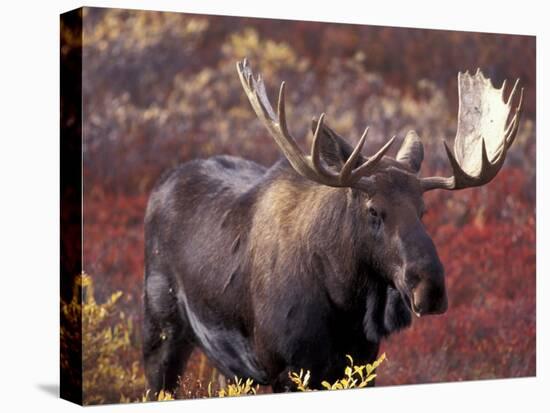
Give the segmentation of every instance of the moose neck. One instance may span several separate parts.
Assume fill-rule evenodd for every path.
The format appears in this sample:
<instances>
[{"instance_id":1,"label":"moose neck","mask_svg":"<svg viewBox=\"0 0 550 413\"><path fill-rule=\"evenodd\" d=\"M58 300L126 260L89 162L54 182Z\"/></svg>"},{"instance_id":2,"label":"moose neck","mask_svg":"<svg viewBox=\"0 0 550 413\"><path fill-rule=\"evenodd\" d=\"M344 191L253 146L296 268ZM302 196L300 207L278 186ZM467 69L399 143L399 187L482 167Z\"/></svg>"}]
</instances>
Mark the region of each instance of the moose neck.
<instances>
[{"instance_id":1,"label":"moose neck","mask_svg":"<svg viewBox=\"0 0 550 413\"><path fill-rule=\"evenodd\" d=\"M251 245L258 251L271 251L272 259L271 266L279 266L284 260L285 272L294 272L296 276L316 278L315 283L323 286L334 305L343 308L354 304L364 288L364 282L358 278L358 263L357 226L354 222L352 191L348 188L334 188L313 183L299 176L283 162L273 167L266 175L256 201L254 218L251 230Z\"/></svg>"}]
</instances>

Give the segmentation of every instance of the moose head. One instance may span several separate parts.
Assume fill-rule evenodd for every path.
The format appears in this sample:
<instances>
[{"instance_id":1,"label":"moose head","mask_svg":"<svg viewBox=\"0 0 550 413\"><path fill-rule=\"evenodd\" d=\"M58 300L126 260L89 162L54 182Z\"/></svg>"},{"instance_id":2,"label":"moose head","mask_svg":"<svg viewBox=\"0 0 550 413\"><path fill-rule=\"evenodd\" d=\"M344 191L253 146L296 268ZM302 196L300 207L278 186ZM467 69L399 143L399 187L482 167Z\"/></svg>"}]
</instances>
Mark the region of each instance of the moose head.
<instances>
[{"instance_id":1,"label":"moose head","mask_svg":"<svg viewBox=\"0 0 550 413\"><path fill-rule=\"evenodd\" d=\"M354 147L325 124L325 113L312 122L313 140L310 155L305 154L289 131L285 110L285 82L281 83L276 114L269 101L261 76L254 77L246 59L236 65L242 85L256 114L267 129L294 170L301 176L314 184L326 187L347 188L346 213L352 216L354 244L359 252L358 261L366 262L391 285L395 288L411 311L418 316L443 313L448 308L443 267L435 247L422 222L424 211L423 193L435 189L457 190L484 185L491 181L498 173L514 140L518 127L523 97L523 88L511 119L512 105L518 86L518 80L504 100L506 82L497 90L479 69L474 75L458 73L459 107L458 124L453 153L445 141L445 148L452 171L449 177L419 177L424 154L422 142L415 131L408 132L395 158L385 156L397 137L392 137L373 155L365 157L362 152L369 130L368 126Z\"/></svg>"}]
</instances>

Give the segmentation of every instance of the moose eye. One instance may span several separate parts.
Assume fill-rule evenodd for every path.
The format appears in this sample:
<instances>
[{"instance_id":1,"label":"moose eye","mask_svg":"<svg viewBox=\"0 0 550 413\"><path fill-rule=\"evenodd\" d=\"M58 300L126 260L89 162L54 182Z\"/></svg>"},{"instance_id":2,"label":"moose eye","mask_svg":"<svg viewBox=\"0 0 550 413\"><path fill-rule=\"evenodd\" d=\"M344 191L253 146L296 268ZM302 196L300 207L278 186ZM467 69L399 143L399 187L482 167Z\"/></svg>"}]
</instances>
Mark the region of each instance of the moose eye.
<instances>
[{"instance_id":1,"label":"moose eye","mask_svg":"<svg viewBox=\"0 0 550 413\"><path fill-rule=\"evenodd\" d=\"M377 210L372 207L369 207L368 212L370 216L374 217L378 217L378 213Z\"/></svg>"}]
</instances>

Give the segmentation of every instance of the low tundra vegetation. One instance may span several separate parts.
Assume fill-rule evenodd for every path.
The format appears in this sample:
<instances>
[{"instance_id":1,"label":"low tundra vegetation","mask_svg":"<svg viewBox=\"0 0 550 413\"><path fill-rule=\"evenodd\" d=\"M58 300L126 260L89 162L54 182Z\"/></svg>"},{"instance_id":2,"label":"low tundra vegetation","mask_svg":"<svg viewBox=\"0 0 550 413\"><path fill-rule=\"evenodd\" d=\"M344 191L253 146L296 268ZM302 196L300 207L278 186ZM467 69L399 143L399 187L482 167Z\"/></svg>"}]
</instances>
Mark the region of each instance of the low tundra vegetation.
<instances>
[{"instance_id":1,"label":"low tundra vegetation","mask_svg":"<svg viewBox=\"0 0 550 413\"><path fill-rule=\"evenodd\" d=\"M172 394L163 391L154 396L147 388L140 357L139 345L132 318L127 316L119 307L122 291L113 292L104 302L97 303L94 293L94 281L90 275L83 273L78 277L71 302L62 302L62 316L70 322L64 325L77 326L79 316L82 321L82 355L84 404L89 405L120 402L124 403L153 401L165 401L190 397L228 397L259 394L260 386L251 379L235 377L221 385L213 379L205 386L201 381L190 386L188 381L182 380L181 394ZM376 376L375 371L386 358L385 352L373 364L355 365L352 357L347 355L349 365L345 369L341 378L332 383L322 381L323 388L331 390L362 388L367 387ZM300 372L290 372L289 376L299 392L308 392L313 390L309 387L311 371L300 370ZM75 332L62 329L62 341ZM71 345L79 345L78 340L73 340ZM65 363L65 368L71 367Z\"/></svg>"}]
</instances>

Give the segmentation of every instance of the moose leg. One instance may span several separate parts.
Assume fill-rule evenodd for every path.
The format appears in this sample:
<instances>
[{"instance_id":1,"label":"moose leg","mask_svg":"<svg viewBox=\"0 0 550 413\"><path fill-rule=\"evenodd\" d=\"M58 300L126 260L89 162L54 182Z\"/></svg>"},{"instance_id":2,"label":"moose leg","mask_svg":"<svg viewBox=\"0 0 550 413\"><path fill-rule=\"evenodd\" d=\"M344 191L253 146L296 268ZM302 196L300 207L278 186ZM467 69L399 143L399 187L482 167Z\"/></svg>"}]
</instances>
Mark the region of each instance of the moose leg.
<instances>
[{"instance_id":1,"label":"moose leg","mask_svg":"<svg viewBox=\"0 0 550 413\"><path fill-rule=\"evenodd\" d=\"M175 393L179 385L179 378L182 373L194 347L193 333L187 320L183 318L178 310L178 306L170 288L163 288L168 286L163 275L156 273L147 277L144 301L143 350L146 375L153 397L162 390Z\"/></svg>"},{"instance_id":2,"label":"moose leg","mask_svg":"<svg viewBox=\"0 0 550 413\"><path fill-rule=\"evenodd\" d=\"M289 368L284 369L284 371L280 373L272 383L272 389L274 393L293 392L298 391L297 387L291 380L289 376L290 372L295 372L301 369L294 369L289 367Z\"/></svg>"}]
</instances>

